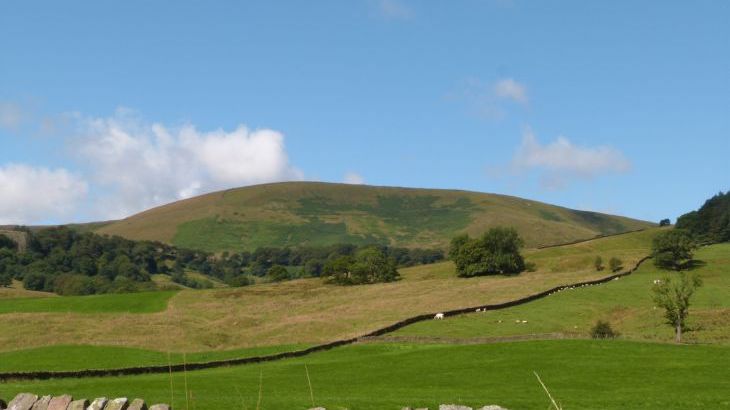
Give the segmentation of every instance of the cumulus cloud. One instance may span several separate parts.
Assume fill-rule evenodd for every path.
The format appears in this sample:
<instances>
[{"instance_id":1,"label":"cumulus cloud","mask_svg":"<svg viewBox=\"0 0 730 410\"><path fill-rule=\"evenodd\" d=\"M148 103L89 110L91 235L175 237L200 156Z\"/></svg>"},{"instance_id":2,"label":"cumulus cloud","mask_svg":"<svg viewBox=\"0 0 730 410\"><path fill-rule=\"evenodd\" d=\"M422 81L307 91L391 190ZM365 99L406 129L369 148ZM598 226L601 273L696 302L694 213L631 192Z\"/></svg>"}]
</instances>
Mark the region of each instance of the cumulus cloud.
<instances>
[{"instance_id":1,"label":"cumulus cloud","mask_svg":"<svg viewBox=\"0 0 730 410\"><path fill-rule=\"evenodd\" d=\"M494 94L498 97L512 100L521 104L525 104L529 103L526 87L520 83L511 78L506 78L498 81L494 84Z\"/></svg>"},{"instance_id":2,"label":"cumulus cloud","mask_svg":"<svg viewBox=\"0 0 730 410\"><path fill-rule=\"evenodd\" d=\"M377 7L380 14L382 16L389 19L409 19L413 17L413 13L412 9L405 4L399 0L379 0L377 3Z\"/></svg>"},{"instance_id":3,"label":"cumulus cloud","mask_svg":"<svg viewBox=\"0 0 730 410\"><path fill-rule=\"evenodd\" d=\"M4 102L0 101L0 128L14 129L18 128L21 124L23 120L23 111L19 105L15 103L9 102Z\"/></svg>"},{"instance_id":4,"label":"cumulus cloud","mask_svg":"<svg viewBox=\"0 0 730 410\"><path fill-rule=\"evenodd\" d=\"M365 180L360 174L352 172L348 172L347 174L346 172L344 179L344 183L349 184L361 185L365 183Z\"/></svg>"},{"instance_id":5,"label":"cumulus cloud","mask_svg":"<svg viewBox=\"0 0 730 410\"><path fill-rule=\"evenodd\" d=\"M53 220L57 218L65 218L73 215L81 201L86 197L88 188L87 183L81 178L64 169L51 169L20 164L8 164L0 168L0 224L27 224Z\"/></svg>"},{"instance_id":6,"label":"cumulus cloud","mask_svg":"<svg viewBox=\"0 0 730 410\"><path fill-rule=\"evenodd\" d=\"M542 185L549 189L559 189L565 187L570 180L575 178L590 179L602 174L628 172L631 167L630 161L618 150L608 146L586 147L574 145L568 138L561 136L554 141L543 146L537 139L529 128L523 135L523 139L512 160L511 166L514 171L520 172L532 169L544 170L542 177Z\"/></svg>"},{"instance_id":7,"label":"cumulus cloud","mask_svg":"<svg viewBox=\"0 0 730 410\"><path fill-rule=\"evenodd\" d=\"M219 130L203 132L190 125L174 128L159 124L145 123L126 111L121 111L111 118L81 119L82 137L77 142L77 151L87 165L95 183L100 187L97 207L104 218L119 218L158 205L211 191L238 186L277 181L302 179L302 173L290 164L284 144L284 136L279 132L268 129L251 130L242 125L231 131Z\"/></svg>"}]
</instances>

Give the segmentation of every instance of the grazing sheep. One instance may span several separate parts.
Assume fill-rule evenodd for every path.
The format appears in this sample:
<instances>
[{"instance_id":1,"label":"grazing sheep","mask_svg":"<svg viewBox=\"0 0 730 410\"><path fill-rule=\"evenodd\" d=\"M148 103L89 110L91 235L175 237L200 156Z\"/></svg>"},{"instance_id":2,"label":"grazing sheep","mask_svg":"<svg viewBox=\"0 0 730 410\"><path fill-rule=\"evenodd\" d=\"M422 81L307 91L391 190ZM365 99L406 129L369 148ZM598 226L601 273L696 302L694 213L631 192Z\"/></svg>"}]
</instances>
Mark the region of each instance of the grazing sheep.
<instances>
[{"instance_id":1,"label":"grazing sheep","mask_svg":"<svg viewBox=\"0 0 730 410\"><path fill-rule=\"evenodd\" d=\"M444 313L438 313L434 316L434 320L435 319L441 320L444 319Z\"/></svg>"},{"instance_id":2,"label":"grazing sheep","mask_svg":"<svg viewBox=\"0 0 730 410\"><path fill-rule=\"evenodd\" d=\"M653 283L654 285L658 285L662 284L662 280L660 279L655 279L654 281L653 279Z\"/></svg>"},{"instance_id":3,"label":"grazing sheep","mask_svg":"<svg viewBox=\"0 0 730 410\"><path fill-rule=\"evenodd\" d=\"M522 320L523 325L524 324L529 322L526 320Z\"/></svg>"},{"instance_id":4,"label":"grazing sheep","mask_svg":"<svg viewBox=\"0 0 730 410\"><path fill-rule=\"evenodd\" d=\"M477 312L481 312L481 308L477 308L476 311Z\"/></svg>"}]
</instances>

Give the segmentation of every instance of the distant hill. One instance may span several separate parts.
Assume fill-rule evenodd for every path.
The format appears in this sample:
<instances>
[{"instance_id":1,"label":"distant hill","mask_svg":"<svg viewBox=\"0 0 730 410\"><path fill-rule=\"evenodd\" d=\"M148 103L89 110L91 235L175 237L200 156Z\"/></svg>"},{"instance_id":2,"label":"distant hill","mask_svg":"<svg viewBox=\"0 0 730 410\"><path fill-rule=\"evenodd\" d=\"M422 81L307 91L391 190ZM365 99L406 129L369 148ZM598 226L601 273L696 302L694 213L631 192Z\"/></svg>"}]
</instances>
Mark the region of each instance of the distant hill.
<instances>
[{"instance_id":1,"label":"distant hill","mask_svg":"<svg viewBox=\"0 0 730 410\"><path fill-rule=\"evenodd\" d=\"M121 236L131 239L157 240L184 247L213 251L250 250L264 246L327 245L337 243L367 244L376 243L408 247L447 247L450 239L458 233L480 234L490 227L500 225L515 226L530 247L566 242L645 228L654 225L644 221L592 212L574 210L510 196L454 190L420 189L309 182L286 182L245 187L212 193L154 208L128 218L97 227L96 232Z\"/></svg>"}]
</instances>

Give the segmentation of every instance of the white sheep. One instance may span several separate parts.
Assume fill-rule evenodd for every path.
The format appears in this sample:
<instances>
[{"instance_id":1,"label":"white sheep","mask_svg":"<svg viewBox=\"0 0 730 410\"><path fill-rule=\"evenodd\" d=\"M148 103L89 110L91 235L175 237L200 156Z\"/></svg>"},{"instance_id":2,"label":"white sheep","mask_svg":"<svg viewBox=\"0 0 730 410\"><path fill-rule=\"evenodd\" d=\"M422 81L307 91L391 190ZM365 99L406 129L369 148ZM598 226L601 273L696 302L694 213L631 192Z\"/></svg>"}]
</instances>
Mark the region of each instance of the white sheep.
<instances>
[{"instance_id":1,"label":"white sheep","mask_svg":"<svg viewBox=\"0 0 730 410\"><path fill-rule=\"evenodd\" d=\"M434 319L440 320L444 319L444 313L437 313L434 317Z\"/></svg>"}]
</instances>

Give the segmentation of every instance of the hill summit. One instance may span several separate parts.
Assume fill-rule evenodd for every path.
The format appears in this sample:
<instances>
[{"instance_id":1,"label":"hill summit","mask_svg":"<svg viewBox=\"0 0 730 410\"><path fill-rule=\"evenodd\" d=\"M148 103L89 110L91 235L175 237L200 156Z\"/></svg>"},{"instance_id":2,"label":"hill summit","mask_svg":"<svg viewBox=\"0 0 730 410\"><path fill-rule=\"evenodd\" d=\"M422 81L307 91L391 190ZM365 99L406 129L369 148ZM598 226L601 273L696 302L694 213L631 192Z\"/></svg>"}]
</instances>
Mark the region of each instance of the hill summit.
<instances>
[{"instance_id":1,"label":"hill summit","mask_svg":"<svg viewBox=\"0 0 730 410\"><path fill-rule=\"evenodd\" d=\"M647 222L599 213L575 210L510 196L455 190L404 188L312 182L286 182L252 186L211 193L161 206L98 228L97 233L115 235L138 240L156 240L184 247L216 252L250 250L260 247L319 246L341 243L362 244L372 243L406 247L445 248L453 236L465 232L475 236L494 226L503 225L515 227L529 246L540 246L635 230L652 226Z\"/></svg>"}]
</instances>

